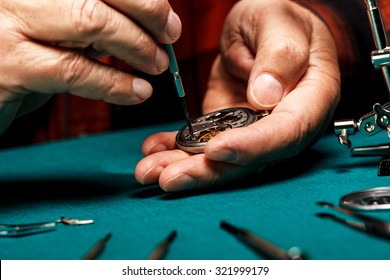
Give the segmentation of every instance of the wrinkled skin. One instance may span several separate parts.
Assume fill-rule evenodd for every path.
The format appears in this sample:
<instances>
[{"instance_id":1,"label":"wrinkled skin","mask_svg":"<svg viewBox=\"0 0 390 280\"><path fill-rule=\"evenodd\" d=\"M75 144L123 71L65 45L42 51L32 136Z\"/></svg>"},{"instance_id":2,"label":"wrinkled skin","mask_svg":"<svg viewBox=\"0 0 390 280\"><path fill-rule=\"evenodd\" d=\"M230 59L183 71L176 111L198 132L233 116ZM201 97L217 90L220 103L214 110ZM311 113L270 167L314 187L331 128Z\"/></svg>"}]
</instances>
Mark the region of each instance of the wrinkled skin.
<instances>
[{"instance_id":1,"label":"wrinkled skin","mask_svg":"<svg viewBox=\"0 0 390 280\"><path fill-rule=\"evenodd\" d=\"M340 75L335 44L329 31L322 21L309 10L293 2L286 0L242 0L235 5L226 19L221 40L221 51L213 65L203 107L204 113L228 107L245 106L256 110L273 109L272 114L247 127L222 132L206 144L204 154L191 154L178 149L175 145L175 132L163 132L152 135L145 140L141 150L146 157L137 164L135 175L137 180L143 184L158 183L163 190L170 192L215 187L251 175L261 172L272 163L287 159L297 154L317 139L328 125L339 100Z\"/></svg>"},{"instance_id":2,"label":"wrinkled skin","mask_svg":"<svg viewBox=\"0 0 390 280\"><path fill-rule=\"evenodd\" d=\"M21 0L0 0L0 32L2 39L0 46L0 134L6 129L15 117L30 111L44 103L54 93L67 92L87 98L125 105L137 104L147 99L152 93L152 87L147 81L98 62L97 59L109 54L122 60L133 68L151 74L159 74L168 68L169 60L160 43L173 43L179 38L181 31L181 21L172 10L167 0L64 0L60 1L44 0L29 1Z\"/></svg>"}]
</instances>

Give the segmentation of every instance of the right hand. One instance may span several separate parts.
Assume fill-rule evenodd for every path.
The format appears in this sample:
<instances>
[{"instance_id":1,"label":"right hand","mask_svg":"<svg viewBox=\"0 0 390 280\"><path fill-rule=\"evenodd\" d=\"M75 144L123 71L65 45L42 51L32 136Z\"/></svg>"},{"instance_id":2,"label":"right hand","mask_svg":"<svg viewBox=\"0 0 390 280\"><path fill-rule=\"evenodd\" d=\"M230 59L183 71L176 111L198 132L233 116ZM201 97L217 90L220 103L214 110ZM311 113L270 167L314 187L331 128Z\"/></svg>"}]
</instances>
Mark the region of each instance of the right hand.
<instances>
[{"instance_id":1,"label":"right hand","mask_svg":"<svg viewBox=\"0 0 390 280\"><path fill-rule=\"evenodd\" d=\"M97 61L103 55L113 56L124 61L132 68L152 75L161 73L168 68L169 60L167 55L160 44L171 44L179 38L181 31L181 23L179 18L172 10L167 0L64 0L60 1L44 0L31 1L15 0L0 0L0 32L2 41L0 45L0 133L4 131L15 117L25 113L41 105L54 93L69 92L78 96L124 105L136 104L144 101L152 94L152 87L148 82L130 73L126 73Z\"/></svg>"},{"instance_id":2,"label":"right hand","mask_svg":"<svg viewBox=\"0 0 390 280\"><path fill-rule=\"evenodd\" d=\"M271 166L295 156L317 140L329 124L340 97L340 77L335 42L327 26L311 11L289 0L241 0L233 7L226 20L221 38L221 53L214 62L202 107L206 113L220 109L243 106L257 110L274 109L270 115L248 126L224 131L215 136L206 144L204 154L192 154L178 149L175 142L176 132L161 132L150 136L143 142L142 151L145 156L138 164L135 170L136 179L143 184L159 183L162 189L169 192L193 189L212 188L264 172Z\"/></svg>"}]
</instances>

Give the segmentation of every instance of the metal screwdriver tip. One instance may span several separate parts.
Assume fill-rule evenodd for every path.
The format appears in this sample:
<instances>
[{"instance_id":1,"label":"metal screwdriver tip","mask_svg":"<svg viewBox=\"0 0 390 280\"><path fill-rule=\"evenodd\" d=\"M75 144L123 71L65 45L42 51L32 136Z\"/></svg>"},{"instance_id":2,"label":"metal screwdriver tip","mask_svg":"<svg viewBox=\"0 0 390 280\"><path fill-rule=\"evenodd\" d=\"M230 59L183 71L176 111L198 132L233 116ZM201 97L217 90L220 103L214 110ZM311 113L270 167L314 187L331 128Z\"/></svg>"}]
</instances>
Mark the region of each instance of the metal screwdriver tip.
<instances>
[{"instance_id":1,"label":"metal screwdriver tip","mask_svg":"<svg viewBox=\"0 0 390 280\"><path fill-rule=\"evenodd\" d=\"M245 229L238 228L230 224L225 221L221 221L220 225L222 229L223 229L237 237L240 240L251 248L265 257L269 259L284 260L291 260L304 259L297 247L294 247L294 250L289 250L287 251L279 247L256 235Z\"/></svg>"},{"instance_id":2,"label":"metal screwdriver tip","mask_svg":"<svg viewBox=\"0 0 390 280\"><path fill-rule=\"evenodd\" d=\"M168 249L170 245L173 241L177 235L177 233L174 229L168 236L168 237L161 242L151 253L147 259L150 260L159 260L163 259L168 250Z\"/></svg>"},{"instance_id":3,"label":"metal screwdriver tip","mask_svg":"<svg viewBox=\"0 0 390 280\"><path fill-rule=\"evenodd\" d=\"M93 246L91 250L83 257L83 260L94 260L100 255L104 248L107 242L108 242L112 235L111 233L108 233L104 238L97 242L95 246Z\"/></svg>"},{"instance_id":4,"label":"metal screwdriver tip","mask_svg":"<svg viewBox=\"0 0 390 280\"><path fill-rule=\"evenodd\" d=\"M175 53L172 44L165 44L164 47L169 57L169 70L173 77L174 81L175 88L178 96L181 100L182 107L184 112L190 135L193 140L194 137L193 129L192 124L189 115L187 106L185 102L185 95L184 86L183 86L181 77L179 73L179 69Z\"/></svg>"}]
</instances>

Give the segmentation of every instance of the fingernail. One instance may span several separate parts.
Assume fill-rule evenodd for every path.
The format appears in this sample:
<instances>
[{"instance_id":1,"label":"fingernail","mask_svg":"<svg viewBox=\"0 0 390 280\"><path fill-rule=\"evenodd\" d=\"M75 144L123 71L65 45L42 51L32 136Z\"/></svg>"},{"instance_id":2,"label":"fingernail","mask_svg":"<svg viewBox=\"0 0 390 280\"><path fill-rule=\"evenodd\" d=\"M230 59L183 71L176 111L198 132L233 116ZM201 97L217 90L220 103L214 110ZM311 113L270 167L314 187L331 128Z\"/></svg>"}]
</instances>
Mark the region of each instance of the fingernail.
<instances>
[{"instance_id":1,"label":"fingernail","mask_svg":"<svg viewBox=\"0 0 390 280\"><path fill-rule=\"evenodd\" d=\"M139 100L139 102L143 101L150 97L152 94L152 90L153 92L152 86L146 81L142 79L138 78L134 78L133 81L133 90L134 94L131 96L135 95Z\"/></svg>"},{"instance_id":2,"label":"fingernail","mask_svg":"<svg viewBox=\"0 0 390 280\"><path fill-rule=\"evenodd\" d=\"M178 191L191 190L195 188L196 186L196 182L192 177L185 174L180 174L168 180L165 184L161 186L162 189L168 192Z\"/></svg>"},{"instance_id":3,"label":"fingernail","mask_svg":"<svg viewBox=\"0 0 390 280\"><path fill-rule=\"evenodd\" d=\"M175 41L179 38L181 34L182 26L179 16L172 10L170 10L167 21L167 31L168 37L174 41Z\"/></svg>"},{"instance_id":4,"label":"fingernail","mask_svg":"<svg viewBox=\"0 0 390 280\"><path fill-rule=\"evenodd\" d=\"M142 177L140 182L142 185L146 185L156 183L158 180L159 175L160 175L163 170L163 167L158 165L151 168L147 171L146 171Z\"/></svg>"},{"instance_id":5,"label":"fingernail","mask_svg":"<svg viewBox=\"0 0 390 280\"><path fill-rule=\"evenodd\" d=\"M277 105L281 100L284 94L284 89L281 83L275 78L271 75L267 74L261 74L256 78L251 87L251 91L250 93L253 101L257 103L258 105L267 107Z\"/></svg>"},{"instance_id":6,"label":"fingernail","mask_svg":"<svg viewBox=\"0 0 390 280\"><path fill-rule=\"evenodd\" d=\"M169 64L169 59L166 52L162 49L163 48L158 47L156 53L156 63L157 69L160 73L165 71L168 68Z\"/></svg>"},{"instance_id":7,"label":"fingernail","mask_svg":"<svg viewBox=\"0 0 390 280\"><path fill-rule=\"evenodd\" d=\"M167 149L167 147L165 145L161 144L155 144L146 151L145 150L145 155L149 155L155 153L163 151L166 151Z\"/></svg>"},{"instance_id":8,"label":"fingernail","mask_svg":"<svg viewBox=\"0 0 390 280\"><path fill-rule=\"evenodd\" d=\"M226 162L233 162L237 160L238 156L237 152L234 151L230 149L220 148L222 149L216 149L209 151L207 151L207 158L212 160Z\"/></svg>"}]
</instances>

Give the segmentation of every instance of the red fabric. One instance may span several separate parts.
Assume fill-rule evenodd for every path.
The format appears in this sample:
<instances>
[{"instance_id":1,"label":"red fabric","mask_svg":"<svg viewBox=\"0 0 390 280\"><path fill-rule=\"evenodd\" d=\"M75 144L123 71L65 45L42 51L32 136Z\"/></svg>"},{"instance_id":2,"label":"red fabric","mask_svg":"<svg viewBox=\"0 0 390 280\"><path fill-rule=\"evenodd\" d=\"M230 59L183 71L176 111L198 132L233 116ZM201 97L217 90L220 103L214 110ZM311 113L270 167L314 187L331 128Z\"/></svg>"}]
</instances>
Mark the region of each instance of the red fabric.
<instances>
[{"instance_id":1,"label":"red fabric","mask_svg":"<svg viewBox=\"0 0 390 280\"><path fill-rule=\"evenodd\" d=\"M390 4L389 0L379 0L379 2L378 2L381 9L383 21L386 29L387 30L388 40L390 41ZM387 43L389 43L390 45L390 42Z\"/></svg>"}]
</instances>

